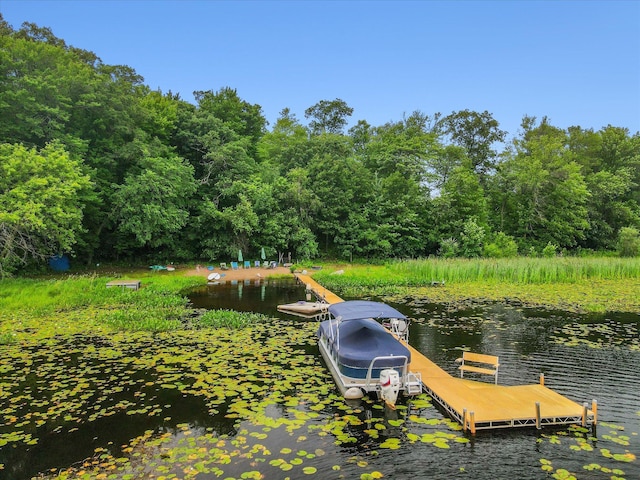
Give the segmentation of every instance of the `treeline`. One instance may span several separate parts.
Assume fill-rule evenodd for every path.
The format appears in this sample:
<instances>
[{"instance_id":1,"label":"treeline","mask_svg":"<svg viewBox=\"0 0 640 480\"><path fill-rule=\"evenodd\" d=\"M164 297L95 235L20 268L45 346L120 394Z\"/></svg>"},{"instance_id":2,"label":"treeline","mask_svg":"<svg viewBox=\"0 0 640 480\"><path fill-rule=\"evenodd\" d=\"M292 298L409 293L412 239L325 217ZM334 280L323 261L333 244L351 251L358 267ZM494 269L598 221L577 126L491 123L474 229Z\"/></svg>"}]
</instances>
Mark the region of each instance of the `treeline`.
<instances>
[{"instance_id":1,"label":"treeline","mask_svg":"<svg viewBox=\"0 0 640 480\"><path fill-rule=\"evenodd\" d=\"M243 101L233 88L195 92L195 105L175 94L151 90L130 66L105 65L94 53L67 45L47 28L26 23L16 30L0 18L0 273L13 271L25 259L72 251L84 263L132 259L152 261L229 260L241 249L247 258L256 258L262 247L271 259L279 252L290 252L298 259L326 256L342 259L441 256L506 256L580 250L613 250L627 244L626 254L637 252L640 221L640 135L611 125L596 131L575 126L566 130L553 126L547 119L523 118L520 132L510 138L490 113L465 110L446 115L417 112L377 127L361 120L347 130L353 110L341 99L319 101L304 112L306 125L285 107L274 125L268 125L260 106Z\"/></svg>"}]
</instances>

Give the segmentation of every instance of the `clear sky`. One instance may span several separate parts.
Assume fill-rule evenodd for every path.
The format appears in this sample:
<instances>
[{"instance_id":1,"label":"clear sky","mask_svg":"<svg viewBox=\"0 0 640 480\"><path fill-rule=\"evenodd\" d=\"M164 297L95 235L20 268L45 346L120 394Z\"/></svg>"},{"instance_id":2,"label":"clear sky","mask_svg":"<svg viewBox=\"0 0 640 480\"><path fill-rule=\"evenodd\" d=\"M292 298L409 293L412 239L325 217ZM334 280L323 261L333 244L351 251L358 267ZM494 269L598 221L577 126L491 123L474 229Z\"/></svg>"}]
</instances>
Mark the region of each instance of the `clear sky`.
<instances>
[{"instance_id":1,"label":"clear sky","mask_svg":"<svg viewBox=\"0 0 640 480\"><path fill-rule=\"evenodd\" d=\"M51 28L55 35L76 47L93 51L106 63L132 66L151 88L180 94L183 99L193 101L193 90L218 90L226 86L236 89L242 99L260 106L271 125L286 106L305 124L304 110L321 100L343 99L354 111L350 125L363 118L374 126L399 120L417 110L430 115L467 109L490 112L511 135L517 134L522 116L548 117L553 125L564 128L574 125L597 130L609 124L628 128L632 134L640 130L640 1L376 1L294 1L0 0L0 13L16 30L25 21Z\"/></svg>"}]
</instances>

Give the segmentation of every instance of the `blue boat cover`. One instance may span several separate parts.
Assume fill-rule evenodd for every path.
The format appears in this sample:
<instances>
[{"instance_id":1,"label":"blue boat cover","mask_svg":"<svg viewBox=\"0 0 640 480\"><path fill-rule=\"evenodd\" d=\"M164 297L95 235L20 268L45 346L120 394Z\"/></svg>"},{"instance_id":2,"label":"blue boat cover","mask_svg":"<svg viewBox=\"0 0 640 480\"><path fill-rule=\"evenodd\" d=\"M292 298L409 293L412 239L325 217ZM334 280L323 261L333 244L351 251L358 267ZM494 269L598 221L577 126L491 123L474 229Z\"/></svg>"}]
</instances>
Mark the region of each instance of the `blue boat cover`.
<instances>
[{"instance_id":1,"label":"blue boat cover","mask_svg":"<svg viewBox=\"0 0 640 480\"><path fill-rule=\"evenodd\" d=\"M333 348L337 348L338 361L340 366L367 369L374 357L383 356L405 356L408 362L412 361L410 351L386 330L383 326L371 318L366 319L357 319L341 324L338 330L339 340L333 344ZM376 367L398 367L404 365L404 359L399 358L397 361L389 360L376 363ZM323 333L330 338L330 320L321 322L318 334Z\"/></svg>"},{"instance_id":2,"label":"blue boat cover","mask_svg":"<svg viewBox=\"0 0 640 480\"><path fill-rule=\"evenodd\" d=\"M332 304L327 308L333 317L342 321L370 318L379 319L389 319L393 318L404 319L407 317L392 307L384 303L369 301L355 300L357 301L348 301Z\"/></svg>"}]
</instances>

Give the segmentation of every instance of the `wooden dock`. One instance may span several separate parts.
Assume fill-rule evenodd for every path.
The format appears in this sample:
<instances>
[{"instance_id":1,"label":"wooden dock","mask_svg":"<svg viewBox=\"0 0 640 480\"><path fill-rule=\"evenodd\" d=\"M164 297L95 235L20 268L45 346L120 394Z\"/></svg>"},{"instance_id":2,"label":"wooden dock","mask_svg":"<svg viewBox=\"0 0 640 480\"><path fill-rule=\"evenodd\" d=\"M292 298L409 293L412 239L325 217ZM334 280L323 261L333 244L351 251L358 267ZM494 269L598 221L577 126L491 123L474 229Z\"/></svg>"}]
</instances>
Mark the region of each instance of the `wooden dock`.
<instances>
[{"instance_id":1,"label":"wooden dock","mask_svg":"<svg viewBox=\"0 0 640 480\"><path fill-rule=\"evenodd\" d=\"M136 290L140 289L141 285L141 281L136 279L127 279L123 280L114 280L107 283L106 286L107 288L118 287L126 288Z\"/></svg>"},{"instance_id":2,"label":"wooden dock","mask_svg":"<svg viewBox=\"0 0 640 480\"><path fill-rule=\"evenodd\" d=\"M540 428L545 425L588 424L597 424L597 402L593 402L591 409L585 404L581 405L544 386L543 377L539 384L504 386L486 382L457 378L448 373L411 346L407 345L411 353L410 370L421 374L424 391L428 393L452 418L461 423L464 429L475 434L476 430L519 427L535 427ZM295 273L298 282L305 284L308 290L320 300L329 303L335 303L343 301L342 299L319 284L309 276Z\"/></svg>"}]
</instances>

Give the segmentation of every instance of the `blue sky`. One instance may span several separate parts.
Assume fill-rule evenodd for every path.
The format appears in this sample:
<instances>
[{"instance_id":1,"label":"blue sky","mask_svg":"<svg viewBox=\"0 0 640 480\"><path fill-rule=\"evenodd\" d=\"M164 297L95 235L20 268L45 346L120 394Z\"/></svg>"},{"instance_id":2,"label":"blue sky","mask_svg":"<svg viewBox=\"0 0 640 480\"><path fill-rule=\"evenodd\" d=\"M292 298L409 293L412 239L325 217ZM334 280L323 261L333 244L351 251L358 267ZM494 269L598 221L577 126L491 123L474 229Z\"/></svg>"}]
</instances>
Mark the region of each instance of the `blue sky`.
<instances>
[{"instance_id":1,"label":"blue sky","mask_svg":"<svg viewBox=\"0 0 640 480\"><path fill-rule=\"evenodd\" d=\"M574 125L597 130L609 124L627 128L633 133L640 131L640 1L393 1L278 1L0 0L0 13L16 30L25 21L52 28L54 34L74 46L95 52L106 64L123 64L134 68L151 88L179 93L184 100L193 101L193 90L217 90L226 86L235 88L242 99L260 106L271 125L286 106L305 124L304 110L321 100L341 99L354 109L351 124L363 118L373 125L399 120L417 110L430 115L467 109L490 112L511 135L517 134L522 116L548 117L553 125L564 128Z\"/></svg>"}]
</instances>

